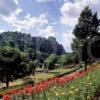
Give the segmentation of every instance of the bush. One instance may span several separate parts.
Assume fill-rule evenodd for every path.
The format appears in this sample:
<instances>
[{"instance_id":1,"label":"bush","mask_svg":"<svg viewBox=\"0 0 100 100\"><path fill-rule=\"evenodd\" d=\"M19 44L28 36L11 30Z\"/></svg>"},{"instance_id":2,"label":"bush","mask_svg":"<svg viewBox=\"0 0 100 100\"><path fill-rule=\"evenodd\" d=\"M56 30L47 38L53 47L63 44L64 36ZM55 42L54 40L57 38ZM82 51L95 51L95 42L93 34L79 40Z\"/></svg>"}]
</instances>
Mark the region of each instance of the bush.
<instances>
[{"instance_id":1,"label":"bush","mask_svg":"<svg viewBox=\"0 0 100 100\"><path fill-rule=\"evenodd\" d=\"M33 84L34 86L34 80L31 78L26 78L23 84L24 85Z\"/></svg>"},{"instance_id":2,"label":"bush","mask_svg":"<svg viewBox=\"0 0 100 100\"><path fill-rule=\"evenodd\" d=\"M49 56L44 62L44 68L50 69L54 69L55 67L55 63L56 63L58 58L56 54L53 54Z\"/></svg>"},{"instance_id":3,"label":"bush","mask_svg":"<svg viewBox=\"0 0 100 100\"><path fill-rule=\"evenodd\" d=\"M31 61L29 62L27 67L28 71L29 74L34 73L35 75L35 70L36 66L34 61Z\"/></svg>"},{"instance_id":4,"label":"bush","mask_svg":"<svg viewBox=\"0 0 100 100\"><path fill-rule=\"evenodd\" d=\"M67 65L72 63L71 57L67 55L63 55L59 56L59 57L57 61L57 63L63 66Z\"/></svg>"}]
</instances>

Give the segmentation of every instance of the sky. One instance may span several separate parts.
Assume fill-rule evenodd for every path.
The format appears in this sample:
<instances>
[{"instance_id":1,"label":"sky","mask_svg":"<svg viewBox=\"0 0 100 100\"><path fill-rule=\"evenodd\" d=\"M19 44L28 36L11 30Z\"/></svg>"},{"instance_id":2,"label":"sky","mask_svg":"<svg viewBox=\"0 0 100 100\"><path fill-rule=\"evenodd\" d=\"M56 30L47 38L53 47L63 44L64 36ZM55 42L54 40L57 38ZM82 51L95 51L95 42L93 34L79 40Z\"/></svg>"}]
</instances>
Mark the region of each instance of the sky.
<instances>
[{"instance_id":1,"label":"sky","mask_svg":"<svg viewBox=\"0 0 100 100\"><path fill-rule=\"evenodd\" d=\"M73 39L74 37L72 33L75 26L77 24L80 13L84 8L84 7L88 5L92 10L94 12L98 11L98 17L100 17L100 0L0 0L0 33L1 33L5 31L16 31L23 32L29 34L30 34L33 36L39 36L47 38L50 36L51 36L55 37L58 42L58 43L62 44L67 52L70 52L71 50L72 37Z\"/></svg>"}]
</instances>

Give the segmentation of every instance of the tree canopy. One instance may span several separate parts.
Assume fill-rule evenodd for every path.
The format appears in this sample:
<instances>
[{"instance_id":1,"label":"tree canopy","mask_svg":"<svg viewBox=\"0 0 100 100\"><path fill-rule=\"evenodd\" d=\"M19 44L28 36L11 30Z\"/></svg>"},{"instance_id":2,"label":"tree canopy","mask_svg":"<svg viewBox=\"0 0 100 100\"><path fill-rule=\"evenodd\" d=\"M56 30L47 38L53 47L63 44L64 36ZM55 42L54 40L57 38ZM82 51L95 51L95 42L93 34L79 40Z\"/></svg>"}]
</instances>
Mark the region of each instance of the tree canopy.
<instances>
[{"instance_id":1,"label":"tree canopy","mask_svg":"<svg viewBox=\"0 0 100 100\"><path fill-rule=\"evenodd\" d=\"M44 67L48 69L54 69L55 65L55 63L56 63L58 58L56 54L52 54L46 59L45 59L44 63Z\"/></svg>"},{"instance_id":2,"label":"tree canopy","mask_svg":"<svg viewBox=\"0 0 100 100\"><path fill-rule=\"evenodd\" d=\"M11 81L20 77L22 77L26 75L27 74L26 71L27 73L27 68L25 62L25 57L24 56L19 50L8 47L4 48L0 48L0 81L5 82L6 82L7 88L9 85L9 81Z\"/></svg>"},{"instance_id":3,"label":"tree canopy","mask_svg":"<svg viewBox=\"0 0 100 100\"><path fill-rule=\"evenodd\" d=\"M29 34L27 34L19 32L4 32L0 34L0 45L1 47L10 46L10 47L19 49L19 50L24 52L25 51L29 51L29 52L33 50L35 52L36 51L37 51L49 54L49 55L53 53L56 54L60 55L64 53L65 53L65 51L62 45L58 43L54 37L49 37L48 39L40 37L34 37ZM30 50L31 48L32 50Z\"/></svg>"},{"instance_id":4,"label":"tree canopy","mask_svg":"<svg viewBox=\"0 0 100 100\"><path fill-rule=\"evenodd\" d=\"M89 46L92 39L99 34L99 20L97 16L97 13L93 13L91 9L90 10L89 6L88 6L84 8L80 15L79 20L78 18L78 23L75 27L73 31L74 36L75 34L75 39L73 39L73 41L72 48L75 53L81 55L82 60L81 58L81 60L85 61L85 68L86 66L87 61L91 59L89 54L88 53L88 46Z\"/></svg>"}]
</instances>

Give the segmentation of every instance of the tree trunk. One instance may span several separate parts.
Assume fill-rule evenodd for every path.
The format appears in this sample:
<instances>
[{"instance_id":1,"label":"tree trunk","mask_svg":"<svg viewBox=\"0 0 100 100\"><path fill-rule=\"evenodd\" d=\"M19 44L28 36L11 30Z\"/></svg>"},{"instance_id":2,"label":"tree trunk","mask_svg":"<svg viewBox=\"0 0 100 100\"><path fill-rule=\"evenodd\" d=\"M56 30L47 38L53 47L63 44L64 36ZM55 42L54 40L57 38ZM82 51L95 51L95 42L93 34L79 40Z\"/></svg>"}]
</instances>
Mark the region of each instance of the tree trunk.
<instances>
[{"instance_id":1,"label":"tree trunk","mask_svg":"<svg viewBox=\"0 0 100 100\"><path fill-rule=\"evenodd\" d=\"M9 88L9 79L6 79L6 88Z\"/></svg>"},{"instance_id":2,"label":"tree trunk","mask_svg":"<svg viewBox=\"0 0 100 100\"><path fill-rule=\"evenodd\" d=\"M91 59L90 58L89 60L90 66L92 63Z\"/></svg>"},{"instance_id":3,"label":"tree trunk","mask_svg":"<svg viewBox=\"0 0 100 100\"><path fill-rule=\"evenodd\" d=\"M85 61L85 72L87 69L87 61Z\"/></svg>"},{"instance_id":4,"label":"tree trunk","mask_svg":"<svg viewBox=\"0 0 100 100\"><path fill-rule=\"evenodd\" d=\"M33 75L35 75L35 70L32 71Z\"/></svg>"}]
</instances>

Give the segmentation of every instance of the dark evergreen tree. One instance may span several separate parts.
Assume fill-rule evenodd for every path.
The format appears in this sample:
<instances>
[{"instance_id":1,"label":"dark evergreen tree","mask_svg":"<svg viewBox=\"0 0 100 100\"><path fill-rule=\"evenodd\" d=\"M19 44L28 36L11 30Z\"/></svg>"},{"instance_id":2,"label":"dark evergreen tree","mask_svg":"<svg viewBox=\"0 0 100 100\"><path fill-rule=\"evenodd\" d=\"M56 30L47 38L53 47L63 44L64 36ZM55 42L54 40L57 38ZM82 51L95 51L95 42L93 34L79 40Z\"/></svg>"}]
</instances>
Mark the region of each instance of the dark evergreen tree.
<instances>
[{"instance_id":1,"label":"dark evergreen tree","mask_svg":"<svg viewBox=\"0 0 100 100\"><path fill-rule=\"evenodd\" d=\"M9 81L13 81L13 80L21 77L26 76L27 72L26 74L27 70L26 63L24 55L19 51L16 49L11 48L7 47L5 48L0 48L0 81L5 82L8 89L9 85Z\"/></svg>"},{"instance_id":2,"label":"dark evergreen tree","mask_svg":"<svg viewBox=\"0 0 100 100\"><path fill-rule=\"evenodd\" d=\"M86 8L81 12L78 22L79 23L75 26L75 30L74 28L73 33L78 41L78 52L77 53L82 50L82 51L83 52L78 54L82 54L82 59L85 63L85 71L87 69L87 65L86 65L88 60L90 59L88 53L87 52L87 48L88 44L92 38L98 34L99 24L99 19L97 17L97 13L92 13L91 9L87 6L88 7L84 7Z\"/></svg>"}]
</instances>

